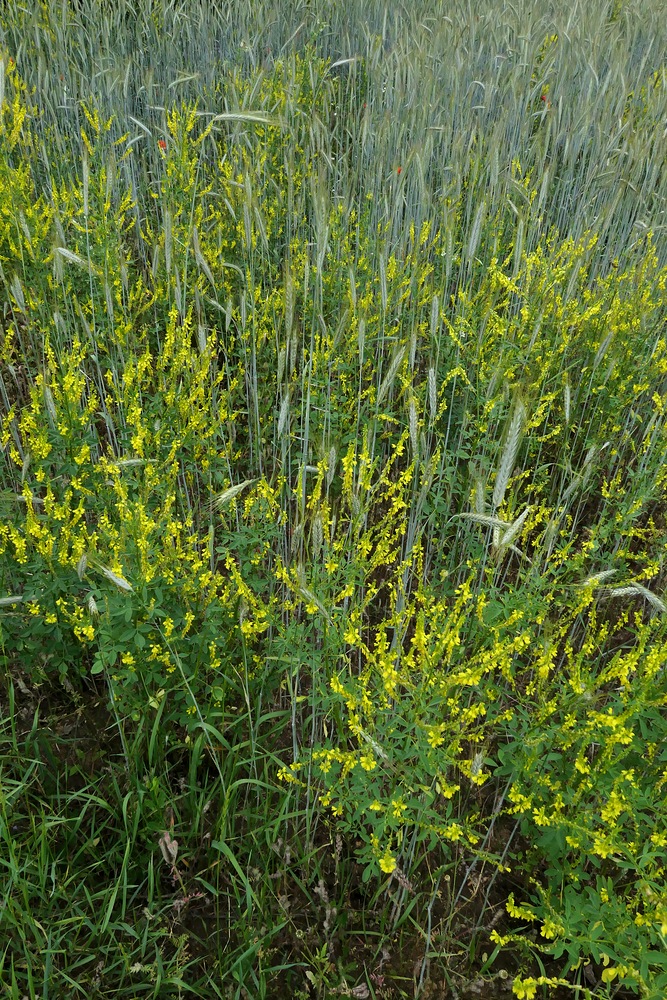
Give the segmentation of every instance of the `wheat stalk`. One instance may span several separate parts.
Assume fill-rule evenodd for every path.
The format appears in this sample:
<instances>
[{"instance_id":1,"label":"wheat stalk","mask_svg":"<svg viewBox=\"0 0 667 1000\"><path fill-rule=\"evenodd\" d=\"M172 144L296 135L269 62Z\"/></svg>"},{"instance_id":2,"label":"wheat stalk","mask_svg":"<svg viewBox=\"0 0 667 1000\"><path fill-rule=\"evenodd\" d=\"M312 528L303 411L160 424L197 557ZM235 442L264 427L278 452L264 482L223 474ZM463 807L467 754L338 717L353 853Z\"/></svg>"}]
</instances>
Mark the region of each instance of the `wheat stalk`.
<instances>
[{"instance_id":1,"label":"wheat stalk","mask_svg":"<svg viewBox=\"0 0 667 1000\"><path fill-rule=\"evenodd\" d=\"M212 498L207 504L207 508L209 512L216 510L218 511L245 489L257 482L257 479L249 479L237 484L229 487L223 491L216 497Z\"/></svg>"},{"instance_id":2,"label":"wheat stalk","mask_svg":"<svg viewBox=\"0 0 667 1000\"><path fill-rule=\"evenodd\" d=\"M518 451L526 415L525 406L519 398L515 405L514 413L511 420L505 445L496 477L492 499L492 509L496 511L503 501L506 489L510 479Z\"/></svg>"},{"instance_id":3,"label":"wheat stalk","mask_svg":"<svg viewBox=\"0 0 667 1000\"><path fill-rule=\"evenodd\" d=\"M505 533L500 539L499 544L500 547L509 546L519 534L526 520L532 509L533 508L529 506L514 520Z\"/></svg>"},{"instance_id":4,"label":"wheat stalk","mask_svg":"<svg viewBox=\"0 0 667 1000\"><path fill-rule=\"evenodd\" d=\"M382 382L379 389L377 399L377 405L380 405L390 388L405 356L406 348L404 344L396 354L385 377Z\"/></svg>"},{"instance_id":5,"label":"wheat stalk","mask_svg":"<svg viewBox=\"0 0 667 1000\"><path fill-rule=\"evenodd\" d=\"M290 407L290 400L289 391L287 391L284 396L281 405L277 429L277 436L281 438L288 420Z\"/></svg>"},{"instance_id":6,"label":"wheat stalk","mask_svg":"<svg viewBox=\"0 0 667 1000\"><path fill-rule=\"evenodd\" d=\"M428 392L430 416L431 422L434 422L437 411L437 385L435 368L430 367L428 371Z\"/></svg>"},{"instance_id":7,"label":"wheat stalk","mask_svg":"<svg viewBox=\"0 0 667 1000\"><path fill-rule=\"evenodd\" d=\"M418 417L416 405L414 399L411 399L409 406L409 430L411 443L414 455L418 458L419 452L418 429Z\"/></svg>"}]
</instances>

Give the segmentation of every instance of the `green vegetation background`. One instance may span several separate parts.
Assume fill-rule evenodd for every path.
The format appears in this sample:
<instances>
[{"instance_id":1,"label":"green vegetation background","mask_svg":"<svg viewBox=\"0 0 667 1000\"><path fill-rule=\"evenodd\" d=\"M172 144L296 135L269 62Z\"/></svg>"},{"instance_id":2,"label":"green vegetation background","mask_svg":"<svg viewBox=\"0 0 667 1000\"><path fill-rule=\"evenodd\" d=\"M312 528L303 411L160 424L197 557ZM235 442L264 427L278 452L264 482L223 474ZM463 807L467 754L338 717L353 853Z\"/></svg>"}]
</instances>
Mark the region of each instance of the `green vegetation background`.
<instances>
[{"instance_id":1,"label":"green vegetation background","mask_svg":"<svg viewBox=\"0 0 667 1000\"><path fill-rule=\"evenodd\" d=\"M0 639L5 682L0 780L0 996L93 997L463 996L467 985L517 996L664 997L667 992L665 547L667 346L664 9L657 3L476 4L232 5L42 0L31 9L8 1L0 18L0 505Z\"/></svg>"}]
</instances>

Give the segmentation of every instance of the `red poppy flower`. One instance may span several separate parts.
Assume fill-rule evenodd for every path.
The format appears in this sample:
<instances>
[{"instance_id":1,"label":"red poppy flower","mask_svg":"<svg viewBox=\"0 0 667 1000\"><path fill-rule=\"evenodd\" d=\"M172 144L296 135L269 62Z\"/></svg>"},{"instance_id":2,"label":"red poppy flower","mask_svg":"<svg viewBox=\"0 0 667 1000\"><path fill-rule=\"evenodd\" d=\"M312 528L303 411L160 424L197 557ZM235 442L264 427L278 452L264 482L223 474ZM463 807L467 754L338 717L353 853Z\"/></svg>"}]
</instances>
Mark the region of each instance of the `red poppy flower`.
<instances>
[{"instance_id":1,"label":"red poppy flower","mask_svg":"<svg viewBox=\"0 0 667 1000\"><path fill-rule=\"evenodd\" d=\"M165 151L166 149L166 141L162 139L158 139L158 146L159 146L161 150Z\"/></svg>"},{"instance_id":2,"label":"red poppy flower","mask_svg":"<svg viewBox=\"0 0 667 1000\"><path fill-rule=\"evenodd\" d=\"M397 174L400 175L402 171L402 167L399 166L397 169Z\"/></svg>"}]
</instances>

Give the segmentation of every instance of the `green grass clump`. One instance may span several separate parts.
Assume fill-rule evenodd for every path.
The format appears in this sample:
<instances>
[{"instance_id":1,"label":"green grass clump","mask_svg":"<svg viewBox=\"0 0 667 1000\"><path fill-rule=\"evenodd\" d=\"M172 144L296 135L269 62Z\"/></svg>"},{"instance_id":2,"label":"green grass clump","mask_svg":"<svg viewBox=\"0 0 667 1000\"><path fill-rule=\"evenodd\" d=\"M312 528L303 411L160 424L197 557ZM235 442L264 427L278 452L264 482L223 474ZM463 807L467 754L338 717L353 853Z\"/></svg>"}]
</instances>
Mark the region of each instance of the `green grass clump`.
<instances>
[{"instance_id":1,"label":"green grass clump","mask_svg":"<svg viewBox=\"0 0 667 1000\"><path fill-rule=\"evenodd\" d=\"M426 995L512 988L514 996L663 997L667 989L665 640L667 275L660 137L665 115L665 67L657 55L665 30L650 4L564 4L555 15L530 4L395 12L371 6L314 5L301 24L285 12L253 38L254 12L188 4L55 4L46 0L30 10L9 2L0 22L0 510L0 649L7 682L2 702L0 988L5 996L229 997Z\"/></svg>"}]
</instances>

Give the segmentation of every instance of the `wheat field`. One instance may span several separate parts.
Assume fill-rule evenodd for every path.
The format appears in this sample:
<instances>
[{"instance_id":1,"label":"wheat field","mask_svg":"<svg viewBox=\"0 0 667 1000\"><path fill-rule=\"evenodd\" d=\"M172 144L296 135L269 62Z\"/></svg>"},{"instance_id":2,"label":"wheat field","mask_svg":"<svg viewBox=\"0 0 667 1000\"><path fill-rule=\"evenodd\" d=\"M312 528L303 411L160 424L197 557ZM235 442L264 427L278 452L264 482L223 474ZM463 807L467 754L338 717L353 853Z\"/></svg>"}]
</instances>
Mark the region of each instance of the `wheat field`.
<instances>
[{"instance_id":1,"label":"wheat field","mask_svg":"<svg viewBox=\"0 0 667 1000\"><path fill-rule=\"evenodd\" d=\"M667 603L667 424L667 12L663 0L332 2L163 0L4 0L0 14L0 597L0 998L229 998L564 998L661 1000L667 993Z\"/></svg>"}]
</instances>

